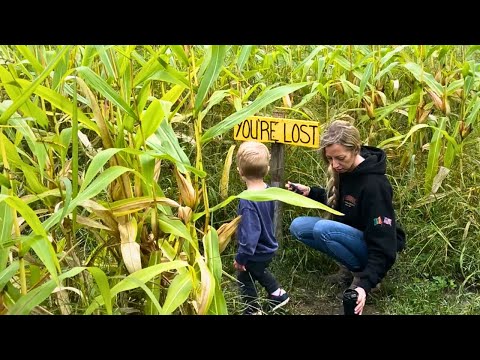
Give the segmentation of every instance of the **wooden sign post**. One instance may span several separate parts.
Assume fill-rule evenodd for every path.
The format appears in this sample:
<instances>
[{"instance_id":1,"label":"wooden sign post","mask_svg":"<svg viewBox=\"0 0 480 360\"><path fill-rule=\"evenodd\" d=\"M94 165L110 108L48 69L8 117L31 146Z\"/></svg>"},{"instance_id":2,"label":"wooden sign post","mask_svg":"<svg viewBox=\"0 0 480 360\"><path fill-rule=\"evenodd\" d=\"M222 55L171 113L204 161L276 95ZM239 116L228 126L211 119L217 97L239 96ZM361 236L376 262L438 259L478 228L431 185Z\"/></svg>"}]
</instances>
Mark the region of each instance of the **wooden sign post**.
<instances>
[{"instance_id":1,"label":"wooden sign post","mask_svg":"<svg viewBox=\"0 0 480 360\"><path fill-rule=\"evenodd\" d=\"M271 182L272 187L284 187L284 159L285 145L282 143L273 143L271 149L271 160L270 164ZM283 203L280 201L275 201L274 220L274 225L276 239L283 239L283 231L282 227ZM285 111L277 111L272 112L273 117L278 118L285 118Z\"/></svg>"},{"instance_id":2,"label":"wooden sign post","mask_svg":"<svg viewBox=\"0 0 480 360\"><path fill-rule=\"evenodd\" d=\"M269 142L273 143L271 149L271 160L270 164L271 186L283 188L284 184L284 148L285 144L315 148L319 148L319 126L318 122L302 120L286 119L284 111L273 111L273 117L264 117L256 116L250 117L234 127L234 140L249 141ZM282 214L282 203L276 200L275 205L274 225L276 238L280 240L283 236L281 224Z\"/></svg>"}]
</instances>

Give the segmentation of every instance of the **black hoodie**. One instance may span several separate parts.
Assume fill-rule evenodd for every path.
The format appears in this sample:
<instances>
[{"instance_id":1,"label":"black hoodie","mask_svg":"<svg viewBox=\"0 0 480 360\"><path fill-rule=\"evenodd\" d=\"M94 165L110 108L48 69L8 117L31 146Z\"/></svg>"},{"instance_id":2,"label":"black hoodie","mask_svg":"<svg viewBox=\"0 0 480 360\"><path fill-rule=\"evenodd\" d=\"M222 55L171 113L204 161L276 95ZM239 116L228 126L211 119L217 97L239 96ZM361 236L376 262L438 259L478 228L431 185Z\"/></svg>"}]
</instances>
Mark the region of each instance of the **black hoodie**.
<instances>
[{"instance_id":1,"label":"black hoodie","mask_svg":"<svg viewBox=\"0 0 480 360\"><path fill-rule=\"evenodd\" d=\"M395 262L397 252L403 249L405 245L405 234L401 228L397 226L392 201L392 187L385 174L386 170L386 156L383 150L369 146L361 146L360 155L366 159L351 172L339 173L339 194L336 209L346 215L343 216L334 216L334 220L346 224L363 231L368 250L368 263L361 272L354 274L361 279L356 285L362 287L367 293L380 282ZM312 186L309 197L326 204L326 196L325 189Z\"/></svg>"}]
</instances>

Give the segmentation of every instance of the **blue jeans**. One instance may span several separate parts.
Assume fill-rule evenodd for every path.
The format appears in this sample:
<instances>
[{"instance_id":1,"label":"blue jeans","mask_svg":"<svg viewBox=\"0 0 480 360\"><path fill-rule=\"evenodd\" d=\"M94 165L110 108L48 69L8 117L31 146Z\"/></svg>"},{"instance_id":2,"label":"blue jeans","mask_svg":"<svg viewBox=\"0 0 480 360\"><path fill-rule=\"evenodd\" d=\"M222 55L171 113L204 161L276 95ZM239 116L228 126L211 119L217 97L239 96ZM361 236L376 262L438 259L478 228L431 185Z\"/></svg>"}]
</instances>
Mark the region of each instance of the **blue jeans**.
<instances>
[{"instance_id":1,"label":"blue jeans","mask_svg":"<svg viewBox=\"0 0 480 360\"><path fill-rule=\"evenodd\" d=\"M365 242L363 238L363 232L348 225L335 221L323 219L319 217L304 217L295 218L290 225L290 233L297 239L307 245L324 253L345 266L351 271L360 271L366 266L368 258L368 250Z\"/></svg>"}]
</instances>

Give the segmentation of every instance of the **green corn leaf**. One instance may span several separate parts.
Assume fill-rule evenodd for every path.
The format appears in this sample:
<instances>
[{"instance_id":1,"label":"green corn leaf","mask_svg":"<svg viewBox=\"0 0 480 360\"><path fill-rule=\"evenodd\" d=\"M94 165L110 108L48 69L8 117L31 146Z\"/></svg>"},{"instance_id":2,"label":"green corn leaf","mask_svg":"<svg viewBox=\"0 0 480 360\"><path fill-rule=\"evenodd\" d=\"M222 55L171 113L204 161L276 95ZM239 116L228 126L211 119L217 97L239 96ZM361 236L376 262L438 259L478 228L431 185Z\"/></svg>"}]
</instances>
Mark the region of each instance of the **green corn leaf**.
<instances>
[{"instance_id":1,"label":"green corn leaf","mask_svg":"<svg viewBox=\"0 0 480 360\"><path fill-rule=\"evenodd\" d=\"M438 170L441 150L443 149L443 143L442 139L443 135L440 130L444 130L446 125L447 117L441 117L439 123L439 129L435 130L430 143L425 176L425 193L426 195L430 194L432 188L433 180Z\"/></svg>"},{"instance_id":2,"label":"green corn leaf","mask_svg":"<svg viewBox=\"0 0 480 360\"><path fill-rule=\"evenodd\" d=\"M295 73L303 69L306 64L310 62L319 52L325 48L324 46L317 46L308 56L299 63L293 71L293 73Z\"/></svg>"},{"instance_id":3,"label":"green corn leaf","mask_svg":"<svg viewBox=\"0 0 480 360\"><path fill-rule=\"evenodd\" d=\"M182 164L186 164L190 165L189 159L179 144L177 137L175 133L167 121L162 121L154 134L147 139L147 144L153 149L157 151L161 154L168 154L176 160L178 168L182 173L186 173L186 167Z\"/></svg>"},{"instance_id":4,"label":"green corn leaf","mask_svg":"<svg viewBox=\"0 0 480 360\"><path fill-rule=\"evenodd\" d=\"M170 45L169 47L179 60L181 60L185 66L188 66L189 64L187 56L182 46L180 45Z\"/></svg>"},{"instance_id":5,"label":"green corn leaf","mask_svg":"<svg viewBox=\"0 0 480 360\"><path fill-rule=\"evenodd\" d=\"M449 142L446 149L444 157L443 164L447 169L451 169L453 162L457 154L456 146L455 146L450 142Z\"/></svg>"},{"instance_id":6,"label":"green corn leaf","mask_svg":"<svg viewBox=\"0 0 480 360\"><path fill-rule=\"evenodd\" d=\"M47 158L47 151L44 144L42 142L38 141L33 132L31 127L27 123L24 119L13 119L9 122L18 130L17 136L19 132L24 136L30 149L32 153L38 161L38 165L36 168L39 172L41 181L43 179L44 171Z\"/></svg>"},{"instance_id":7,"label":"green corn leaf","mask_svg":"<svg viewBox=\"0 0 480 360\"><path fill-rule=\"evenodd\" d=\"M183 73L168 65L165 61L161 60L156 53L147 63L143 64L142 68L135 77L133 81L133 86L136 87L141 84L153 80L157 80L175 84L185 87L189 87L190 85L188 80Z\"/></svg>"},{"instance_id":8,"label":"green corn leaf","mask_svg":"<svg viewBox=\"0 0 480 360\"><path fill-rule=\"evenodd\" d=\"M192 278L190 272L186 271L181 274L176 275L169 287L165 301L163 305L163 309L159 314L167 315L171 314L182 304L188 299L189 295L193 288Z\"/></svg>"},{"instance_id":9,"label":"green corn leaf","mask_svg":"<svg viewBox=\"0 0 480 360\"><path fill-rule=\"evenodd\" d=\"M238 56L237 63L238 70L241 72L243 69L243 68L249 57L253 47L252 45L244 45L246 46L241 46L241 50L242 48L240 55Z\"/></svg>"},{"instance_id":10,"label":"green corn leaf","mask_svg":"<svg viewBox=\"0 0 480 360\"><path fill-rule=\"evenodd\" d=\"M138 285L135 287L138 287L144 290L148 297L151 305L153 305L156 309L157 313L161 314L162 312L162 308L157 299L157 298L151 289L144 283L138 279L134 277L130 277L125 279L127 282L131 282L134 285Z\"/></svg>"},{"instance_id":11,"label":"green corn leaf","mask_svg":"<svg viewBox=\"0 0 480 360\"><path fill-rule=\"evenodd\" d=\"M398 46L393 49L393 50L388 52L384 55L380 61L380 65L382 66L390 60L394 55L403 50L406 46L407 45L401 45L403 46Z\"/></svg>"},{"instance_id":12,"label":"green corn leaf","mask_svg":"<svg viewBox=\"0 0 480 360\"><path fill-rule=\"evenodd\" d=\"M124 173L128 171L132 171L134 170L124 167L118 166L114 166L109 168L103 172L84 190L79 192L79 194L72 200L68 209L67 214L71 213L76 206L87 200L92 198L102 191L106 189L109 184ZM43 222L43 227L48 231L51 227L59 222L61 214L59 212L55 212L50 218ZM140 176L142 174L137 174Z\"/></svg>"},{"instance_id":13,"label":"green corn leaf","mask_svg":"<svg viewBox=\"0 0 480 360\"><path fill-rule=\"evenodd\" d=\"M185 88L189 86L189 84L185 77L180 73L174 69L172 68L168 68L168 70L165 70L157 71L150 76L146 79L144 81L156 80L160 81L174 84L182 87Z\"/></svg>"},{"instance_id":14,"label":"green corn leaf","mask_svg":"<svg viewBox=\"0 0 480 360\"><path fill-rule=\"evenodd\" d=\"M364 73L362 75L357 98L357 102L360 103L364 93L366 85L367 85L370 78L372 74L373 67L373 63L369 63L366 68Z\"/></svg>"},{"instance_id":15,"label":"green corn leaf","mask_svg":"<svg viewBox=\"0 0 480 360\"><path fill-rule=\"evenodd\" d=\"M213 212L219 209L224 207L234 200L238 198L236 197L238 196L232 195L222 202L209 209L210 212ZM193 215L193 220L196 221L200 218L205 215L205 212L198 212Z\"/></svg>"},{"instance_id":16,"label":"green corn leaf","mask_svg":"<svg viewBox=\"0 0 480 360\"><path fill-rule=\"evenodd\" d=\"M263 190L258 191L254 190L245 190L236 196L239 197L237 198L255 201L265 201L278 200L291 205L308 208L313 208L317 209L324 210L333 214L338 215L344 215L344 214L310 198L304 196L285 189L274 187L270 187Z\"/></svg>"},{"instance_id":17,"label":"green corn leaf","mask_svg":"<svg viewBox=\"0 0 480 360\"><path fill-rule=\"evenodd\" d=\"M54 280L50 280L38 287L30 291L25 295L23 296L9 309L8 314L15 315L25 315L30 314L31 310L36 306L41 304L53 291L57 287L57 283ZM60 275L58 278L60 281L66 278L69 278L74 276L81 272L85 268L76 267Z\"/></svg>"},{"instance_id":18,"label":"green corn leaf","mask_svg":"<svg viewBox=\"0 0 480 360\"><path fill-rule=\"evenodd\" d=\"M73 117L73 112L77 110L78 117L78 121L85 125L89 129L94 131L99 135L99 130L97 125L91 120L79 109L74 110L76 106L66 98L59 93L44 86L39 85L34 88L34 93L51 103L56 108ZM28 80L16 79L17 82L24 88L25 88L31 84Z\"/></svg>"},{"instance_id":19,"label":"green corn leaf","mask_svg":"<svg viewBox=\"0 0 480 360\"><path fill-rule=\"evenodd\" d=\"M4 270L7 264L8 259L10 252L9 248L6 244L11 240L11 236L13 225L13 216L11 208L4 202L1 202L0 205L0 271ZM6 192L6 190L2 188L2 192Z\"/></svg>"},{"instance_id":20,"label":"green corn leaf","mask_svg":"<svg viewBox=\"0 0 480 360\"><path fill-rule=\"evenodd\" d=\"M210 270L214 276L217 282L220 283L221 279L222 269L222 264L219 249L218 235L216 229L210 226L208 231L205 235L203 239L204 253L207 265Z\"/></svg>"},{"instance_id":21,"label":"green corn leaf","mask_svg":"<svg viewBox=\"0 0 480 360\"><path fill-rule=\"evenodd\" d=\"M433 75L423 70L421 66L412 62L402 65L409 70L420 83L424 83L438 95L439 97L443 96L443 90L444 90L442 85L436 81Z\"/></svg>"},{"instance_id":22,"label":"green corn leaf","mask_svg":"<svg viewBox=\"0 0 480 360\"><path fill-rule=\"evenodd\" d=\"M4 68L0 66L0 78L6 92L11 99L3 101L0 107L0 114L3 114L13 103L13 101L17 100L23 93L22 89L18 85L15 78L11 74L11 73ZM36 105L29 99L26 99L24 104L20 105L19 110L23 113L24 117L30 117L36 121L39 124L44 127L48 125L48 120L46 115L44 111ZM19 115L14 113L13 115Z\"/></svg>"},{"instance_id":23,"label":"green corn leaf","mask_svg":"<svg viewBox=\"0 0 480 360\"><path fill-rule=\"evenodd\" d=\"M25 221L29 224L34 233L46 238L47 234L40 221L34 211L20 199L17 197L12 196L3 194L0 194L0 202L3 201L20 213L24 217Z\"/></svg>"},{"instance_id":24,"label":"green corn leaf","mask_svg":"<svg viewBox=\"0 0 480 360\"><path fill-rule=\"evenodd\" d=\"M77 69L79 73L92 88L97 91L105 97L131 117L136 120L138 120L137 114L133 111L131 107L122 99L118 92L111 87L107 82L89 68L81 66Z\"/></svg>"},{"instance_id":25,"label":"green corn leaf","mask_svg":"<svg viewBox=\"0 0 480 360\"><path fill-rule=\"evenodd\" d=\"M207 314L216 315L228 315L227 305L226 302L224 294L219 283L217 281L215 284L215 288L213 297Z\"/></svg>"},{"instance_id":26,"label":"green corn leaf","mask_svg":"<svg viewBox=\"0 0 480 360\"><path fill-rule=\"evenodd\" d=\"M457 79L459 80L455 80L450 83L449 84L447 88L447 95L450 95L458 89L464 86L464 79Z\"/></svg>"},{"instance_id":27,"label":"green corn leaf","mask_svg":"<svg viewBox=\"0 0 480 360\"><path fill-rule=\"evenodd\" d=\"M143 144L144 140L149 138L156 130L165 117L164 109L163 109L159 100L158 99L154 99L149 106L141 118L141 131L138 131L135 137L135 148L140 148Z\"/></svg>"},{"instance_id":28,"label":"green corn leaf","mask_svg":"<svg viewBox=\"0 0 480 360\"><path fill-rule=\"evenodd\" d=\"M338 54L340 53L336 53L332 59L337 63L344 69L348 71L354 70L353 69L353 64L351 64L351 62L344 57L340 55Z\"/></svg>"},{"instance_id":29,"label":"green corn leaf","mask_svg":"<svg viewBox=\"0 0 480 360\"><path fill-rule=\"evenodd\" d=\"M172 104L176 103L178 99L183 92L185 88L185 86L181 85L174 85L171 89L162 96L161 101L164 102L169 102Z\"/></svg>"},{"instance_id":30,"label":"green corn leaf","mask_svg":"<svg viewBox=\"0 0 480 360\"><path fill-rule=\"evenodd\" d=\"M199 117L198 115L199 120L202 120L211 108L215 105L219 104L225 97L226 96L232 92L229 90L219 90L214 92L208 101L208 104L206 108L200 112Z\"/></svg>"},{"instance_id":31,"label":"green corn leaf","mask_svg":"<svg viewBox=\"0 0 480 360\"><path fill-rule=\"evenodd\" d=\"M90 183L97 174L102 170L104 165L110 160L112 156L122 150L118 148L108 148L110 149L103 150L97 153L89 165L80 189L79 192L82 192Z\"/></svg>"},{"instance_id":32,"label":"green corn leaf","mask_svg":"<svg viewBox=\"0 0 480 360\"><path fill-rule=\"evenodd\" d=\"M385 68L378 72L374 79L374 81L378 81L379 80L386 74L390 74L392 69L398 65L400 63L398 62L392 62Z\"/></svg>"},{"instance_id":33,"label":"green corn leaf","mask_svg":"<svg viewBox=\"0 0 480 360\"><path fill-rule=\"evenodd\" d=\"M4 175L0 173L0 185L8 189L10 189L11 188L10 184L10 180Z\"/></svg>"},{"instance_id":34,"label":"green corn leaf","mask_svg":"<svg viewBox=\"0 0 480 360\"><path fill-rule=\"evenodd\" d=\"M19 268L19 262L17 261L13 261L9 266L1 271L0 272L0 291L2 291L5 286L10 280L17 272Z\"/></svg>"},{"instance_id":35,"label":"green corn leaf","mask_svg":"<svg viewBox=\"0 0 480 360\"><path fill-rule=\"evenodd\" d=\"M0 124L5 125L10 117L14 114L19 107L24 104L26 100L28 100L32 93L34 93L36 89L50 74L50 73L67 52L71 49L72 45L68 45L61 48L57 53L55 57L39 76L31 83L29 87L25 89L22 95L16 99L13 103L0 117Z\"/></svg>"},{"instance_id":36,"label":"green corn leaf","mask_svg":"<svg viewBox=\"0 0 480 360\"><path fill-rule=\"evenodd\" d=\"M115 68L111 58L108 53L107 53L110 47L111 46L104 46L96 45L95 47L99 55L101 62L101 63L105 68L107 72L109 78L116 79L117 79L114 68Z\"/></svg>"},{"instance_id":37,"label":"green corn leaf","mask_svg":"<svg viewBox=\"0 0 480 360\"><path fill-rule=\"evenodd\" d=\"M208 129L203 135L201 139L202 144L205 144L211 140L216 136L220 135L228 131L241 122L250 116L252 116L260 110L275 101L307 85L308 82L289 85L284 85L267 91L256 99L251 104L237 112L229 116L219 123Z\"/></svg>"},{"instance_id":38,"label":"green corn leaf","mask_svg":"<svg viewBox=\"0 0 480 360\"><path fill-rule=\"evenodd\" d=\"M103 298L107 314L112 314L112 303L111 301L112 297L110 292L110 288L106 274L99 268L95 267L87 267L86 269L91 273L94 278L96 282L101 295Z\"/></svg>"},{"instance_id":39,"label":"green corn leaf","mask_svg":"<svg viewBox=\"0 0 480 360\"><path fill-rule=\"evenodd\" d=\"M159 227L161 231L167 234L172 234L179 237L184 238L191 244L195 247L193 240L188 230L183 222L179 220L170 218L164 214L159 214L158 219Z\"/></svg>"},{"instance_id":40,"label":"green corn leaf","mask_svg":"<svg viewBox=\"0 0 480 360\"><path fill-rule=\"evenodd\" d=\"M379 121L384 118L395 110L405 105L410 103L415 100L418 95L415 93L412 94L403 98L397 102L384 107L379 108L378 107L376 111L377 113L377 121Z\"/></svg>"},{"instance_id":41,"label":"green corn leaf","mask_svg":"<svg viewBox=\"0 0 480 360\"><path fill-rule=\"evenodd\" d=\"M73 194L71 181L67 178L63 176L60 180L65 186L65 198L63 202L63 208L59 222L60 221L67 215L67 211L69 206L72 199L72 192Z\"/></svg>"},{"instance_id":42,"label":"green corn leaf","mask_svg":"<svg viewBox=\"0 0 480 360\"><path fill-rule=\"evenodd\" d=\"M145 82L139 91L138 95L136 99L137 105L137 109L144 109L149 98L151 91L151 82L149 82L151 81Z\"/></svg>"},{"instance_id":43,"label":"green corn leaf","mask_svg":"<svg viewBox=\"0 0 480 360\"><path fill-rule=\"evenodd\" d=\"M480 109L480 100L477 99L479 98L475 98L469 105L469 110L473 104L473 109L471 110L466 118L466 120L465 122L467 126L471 124L477 119L477 115Z\"/></svg>"},{"instance_id":44,"label":"green corn leaf","mask_svg":"<svg viewBox=\"0 0 480 360\"><path fill-rule=\"evenodd\" d=\"M121 292L137 288L139 283L135 281L130 281L132 278L137 280L144 284L149 281L154 277L163 272L180 268L187 267L189 263L179 260L169 262L151 266L147 268L141 269L131 274L117 284L112 288L110 292L112 298ZM102 297L98 296L95 299L87 309L85 313L86 315L90 314L94 311L100 306L104 304L104 301Z\"/></svg>"},{"instance_id":45,"label":"green corn leaf","mask_svg":"<svg viewBox=\"0 0 480 360\"><path fill-rule=\"evenodd\" d=\"M60 91L61 91L64 79L72 70L68 69L68 67L69 59L71 55L70 53L66 53L56 66L54 71L51 88L55 90Z\"/></svg>"},{"instance_id":46,"label":"green corn leaf","mask_svg":"<svg viewBox=\"0 0 480 360\"><path fill-rule=\"evenodd\" d=\"M209 90L213 84L216 80L222 68L226 51L226 46L222 45L213 45L212 48L212 54L204 75L202 78L199 88L197 92L194 107L195 112L198 113Z\"/></svg>"},{"instance_id":47,"label":"green corn leaf","mask_svg":"<svg viewBox=\"0 0 480 360\"><path fill-rule=\"evenodd\" d=\"M69 207L69 211L70 211L79 204L88 199L90 199L97 195L100 192L106 189L109 184L118 177L124 173L128 171L134 171L131 169L126 167L118 166L112 166L107 169L100 174L92 183L81 192L75 198L71 203ZM137 174L140 176L142 174Z\"/></svg>"},{"instance_id":48,"label":"green corn leaf","mask_svg":"<svg viewBox=\"0 0 480 360\"><path fill-rule=\"evenodd\" d=\"M251 190L245 190L239 194L231 196L224 201L209 209L212 212L224 207L234 200L238 198L255 201L263 201L278 200L291 205L308 208L314 208L327 211L336 215L343 216L344 214L312 199L285 189L275 187L271 187L264 190L255 191ZM198 212L193 216L194 222L206 214L204 212Z\"/></svg>"},{"instance_id":49,"label":"green corn leaf","mask_svg":"<svg viewBox=\"0 0 480 360\"><path fill-rule=\"evenodd\" d=\"M150 300L152 299L147 299L144 308L144 313L147 315L157 315L161 312L158 309L159 306L161 310L161 307L157 300L159 299L163 289L158 285L158 281L160 281L160 276L157 276L147 283L148 287L152 292L156 301ZM164 256L162 250L155 250L150 253L148 267L158 264L162 263L162 257ZM159 243L166 243L166 241L161 241L160 239ZM158 308L155 303L155 301L158 303ZM176 252L172 249L176 257Z\"/></svg>"},{"instance_id":50,"label":"green corn leaf","mask_svg":"<svg viewBox=\"0 0 480 360\"><path fill-rule=\"evenodd\" d=\"M135 87L146 81L148 81L154 73L158 71L163 69L163 66L157 61L158 55L154 55L147 63L141 63L142 66L140 70L136 75L133 82L133 86ZM133 52L134 55L137 52Z\"/></svg>"},{"instance_id":51,"label":"green corn leaf","mask_svg":"<svg viewBox=\"0 0 480 360\"><path fill-rule=\"evenodd\" d=\"M26 45L17 45L16 47L20 53L25 57L32 66L35 71L39 74L45 69Z\"/></svg>"},{"instance_id":52,"label":"green corn leaf","mask_svg":"<svg viewBox=\"0 0 480 360\"><path fill-rule=\"evenodd\" d=\"M98 53L95 45L88 45L84 48L81 66L90 67L94 59L94 58Z\"/></svg>"}]
</instances>

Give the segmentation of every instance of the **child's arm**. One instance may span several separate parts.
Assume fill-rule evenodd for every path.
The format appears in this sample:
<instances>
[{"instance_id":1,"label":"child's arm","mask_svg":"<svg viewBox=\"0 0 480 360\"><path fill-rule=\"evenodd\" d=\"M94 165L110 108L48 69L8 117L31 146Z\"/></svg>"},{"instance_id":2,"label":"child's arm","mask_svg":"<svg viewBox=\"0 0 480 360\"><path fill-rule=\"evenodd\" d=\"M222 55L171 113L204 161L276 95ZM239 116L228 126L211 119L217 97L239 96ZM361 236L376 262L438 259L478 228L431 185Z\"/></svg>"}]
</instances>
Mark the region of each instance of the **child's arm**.
<instances>
[{"instance_id":1,"label":"child's arm","mask_svg":"<svg viewBox=\"0 0 480 360\"><path fill-rule=\"evenodd\" d=\"M241 271L246 271L245 265L241 265L236 262L236 260L234 260L234 266L236 270Z\"/></svg>"},{"instance_id":2,"label":"child's arm","mask_svg":"<svg viewBox=\"0 0 480 360\"><path fill-rule=\"evenodd\" d=\"M242 217L239 225L237 229L237 235L238 247L237 254L235 258L236 263L241 266L245 266L248 260L255 252L261 232L260 222L257 213L254 209L244 208L241 213Z\"/></svg>"}]
</instances>

